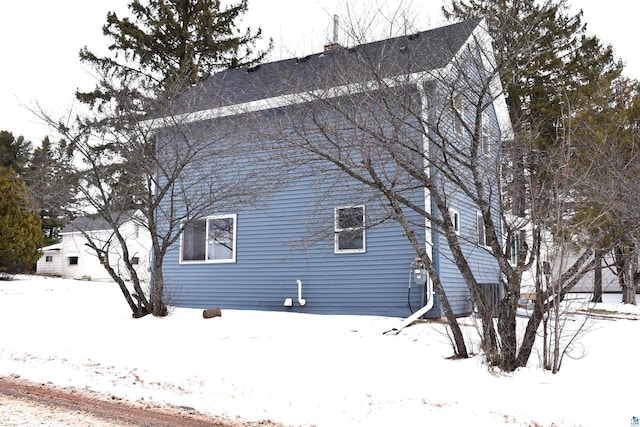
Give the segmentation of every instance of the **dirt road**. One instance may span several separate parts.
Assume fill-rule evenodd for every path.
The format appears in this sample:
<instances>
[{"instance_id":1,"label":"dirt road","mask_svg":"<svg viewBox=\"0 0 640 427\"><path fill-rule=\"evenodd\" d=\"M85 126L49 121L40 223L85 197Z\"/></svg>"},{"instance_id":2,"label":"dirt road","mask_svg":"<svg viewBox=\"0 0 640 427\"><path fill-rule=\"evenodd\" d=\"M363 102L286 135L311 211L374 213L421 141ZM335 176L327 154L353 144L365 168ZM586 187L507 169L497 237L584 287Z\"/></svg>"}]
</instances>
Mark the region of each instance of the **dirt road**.
<instances>
[{"instance_id":1,"label":"dirt road","mask_svg":"<svg viewBox=\"0 0 640 427\"><path fill-rule=\"evenodd\" d=\"M77 425L99 427L125 427L136 426L159 427L187 426L192 427L234 427L265 426L274 427L278 424L267 421L252 423L221 420L203 416L187 409L170 409L151 406L137 406L114 397L108 399L100 396L73 390L66 390L48 386L30 383L16 378L0 377L0 425L9 427L43 425L52 427L73 426Z\"/></svg>"}]
</instances>

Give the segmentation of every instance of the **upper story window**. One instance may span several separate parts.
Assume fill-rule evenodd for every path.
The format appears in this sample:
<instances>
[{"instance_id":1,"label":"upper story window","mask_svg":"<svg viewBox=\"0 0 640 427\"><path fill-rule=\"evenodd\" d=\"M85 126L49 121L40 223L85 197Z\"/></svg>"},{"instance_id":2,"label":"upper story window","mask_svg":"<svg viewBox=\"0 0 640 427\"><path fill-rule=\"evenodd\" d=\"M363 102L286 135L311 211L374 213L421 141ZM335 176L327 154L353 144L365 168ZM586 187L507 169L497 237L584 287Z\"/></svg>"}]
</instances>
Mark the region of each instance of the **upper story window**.
<instances>
[{"instance_id":1,"label":"upper story window","mask_svg":"<svg viewBox=\"0 0 640 427\"><path fill-rule=\"evenodd\" d=\"M45 261L46 263L50 263L53 262L53 256L51 255L46 255L45 257Z\"/></svg>"},{"instance_id":2,"label":"upper story window","mask_svg":"<svg viewBox=\"0 0 640 427\"><path fill-rule=\"evenodd\" d=\"M231 262L235 262L236 258L236 214L230 215L215 216L194 220L185 226L182 236L181 255L181 262L210 262L214 263Z\"/></svg>"},{"instance_id":3,"label":"upper story window","mask_svg":"<svg viewBox=\"0 0 640 427\"><path fill-rule=\"evenodd\" d=\"M449 213L452 224L456 235L460 235L460 215L458 210L451 208L449 208Z\"/></svg>"},{"instance_id":4,"label":"upper story window","mask_svg":"<svg viewBox=\"0 0 640 427\"><path fill-rule=\"evenodd\" d=\"M365 242L366 238L365 233L365 210L364 206L354 206L350 207L336 207L334 213L335 217L334 221L335 231L335 253L354 253L365 252Z\"/></svg>"},{"instance_id":5,"label":"upper story window","mask_svg":"<svg viewBox=\"0 0 640 427\"><path fill-rule=\"evenodd\" d=\"M479 246L486 247L490 246L488 245L489 240L486 233L483 216L479 211L477 214L477 242Z\"/></svg>"}]
</instances>

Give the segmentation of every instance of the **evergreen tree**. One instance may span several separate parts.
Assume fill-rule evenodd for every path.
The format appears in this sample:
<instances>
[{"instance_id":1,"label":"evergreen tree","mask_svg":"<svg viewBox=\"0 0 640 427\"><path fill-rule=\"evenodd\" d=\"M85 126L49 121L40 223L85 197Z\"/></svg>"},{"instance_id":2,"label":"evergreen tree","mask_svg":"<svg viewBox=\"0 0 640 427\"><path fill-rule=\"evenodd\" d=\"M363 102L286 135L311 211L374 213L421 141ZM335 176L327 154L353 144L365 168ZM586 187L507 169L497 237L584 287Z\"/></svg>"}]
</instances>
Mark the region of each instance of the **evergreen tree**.
<instances>
[{"instance_id":1,"label":"evergreen tree","mask_svg":"<svg viewBox=\"0 0 640 427\"><path fill-rule=\"evenodd\" d=\"M4 131L0 131L0 167L8 168L14 170L18 175L22 174L28 162L31 150L31 144L21 136L16 138L11 132Z\"/></svg>"},{"instance_id":2,"label":"evergreen tree","mask_svg":"<svg viewBox=\"0 0 640 427\"><path fill-rule=\"evenodd\" d=\"M235 4L223 6L221 0L133 0L129 5L130 16L124 18L109 12L103 29L105 36L110 40L109 55L101 57L84 48L80 53L81 60L94 68L101 79L93 91L75 93L78 99L92 108L91 115L80 119L72 129L60 124L58 128L73 145L75 151L85 164L78 173L80 201L90 205L114 230L114 239L126 250L126 239L118 231L117 214L126 209L139 208L146 217L139 222L151 233L154 266L151 276L151 295L147 298L135 269L127 258L123 258L141 306L132 308L135 317L147 314L166 315L161 267L167 246L180 235L170 228L164 236L158 237L157 210L162 198L176 198L182 171L194 157L189 149L176 151L176 158L168 162L156 153L155 136L146 126L140 126L140 120L152 115L167 115L161 108L186 88L206 78L215 71L261 62L270 48L257 51L255 47L262 31L237 31L238 21L247 8L247 0L240 0ZM119 272L110 270L111 276L119 285L131 307L131 296ZM217 200L215 196L203 197L202 203L210 207ZM169 175L169 179L158 181L157 177ZM169 215L178 215L174 210Z\"/></svg>"},{"instance_id":3,"label":"evergreen tree","mask_svg":"<svg viewBox=\"0 0 640 427\"><path fill-rule=\"evenodd\" d=\"M72 148L65 140L61 140L56 143L50 141L46 136L40 146L35 148L31 156L28 166L25 170L23 177L35 204L40 212L43 233L45 238L45 246L55 243L59 240L58 232L67 224L71 216L69 210L74 201L77 184L77 177L72 170Z\"/></svg>"},{"instance_id":4,"label":"evergreen tree","mask_svg":"<svg viewBox=\"0 0 640 427\"><path fill-rule=\"evenodd\" d=\"M29 197L28 192L23 182L10 170L0 166L0 274L25 271L31 269L40 255L38 250L43 244L40 219L34 208L33 204Z\"/></svg>"},{"instance_id":5,"label":"evergreen tree","mask_svg":"<svg viewBox=\"0 0 640 427\"><path fill-rule=\"evenodd\" d=\"M494 40L494 48L501 80L506 93L509 111L516 134L513 144L503 148L510 157L512 169L505 168L505 172L512 175L511 185L508 189L513 213L523 216L526 209L527 188L525 184L526 168L530 177L535 177L543 195L539 203L552 203L555 197L550 175L559 166L554 164L551 153L555 150L564 134L563 123L569 107L579 104L578 100L599 90L602 81L611 81L620 75L623 67L622 63L616 60L611 46L603 46L596 36L586 36L586 25L582 23L582 12L573 15L569 14L567 0L549 0L541 2L534 0L453 0L450 9L442 8L447 19L466 19L479 16L485 17L489 32Z\"/></svg>"},{"instance_id":6,"label":"evergreen tree","mask_svg":"<svg viewBox=\"0 0 640 427\"><path fill-rule=\"evenodd\" d=\"M140 87L152 88L152 94L172 90L176 92L206 78L216 70L238 67L251 64L263 59L268 51L255 51L255 44L261 36L260 28L255 33L248 29L242 34L236 31L238 21L247 9L247 0L242 0L236 4L224 8L219 0L134 0L128 5L132 16L122 18L112 11L107 16L107 22L103 27L103 32L111 41L109 48L111 56L99 57L85 47L80 51L80 60L94 67L102 77L100 84L92 92L77 92L78 99L88 104L102 107L116 98L114 91L129 88L131 96L141 96ZM134 87L124 82L145 82Z\"/></svg>"},{"instance_id":7,"label":"evergreen tree","mask_svg":"<svg viewBox=\"0 0 640 427\"><path fill-rule=\"evenodd\" d=\"M467 19L479 16L485 17L489 31L494 40L494 48L500 67L501 79L506 92L512 122L521 128L538 129L541 134L541 148L552 141L557 133L558 118L562 115L562 106L565 99L574 99L579 93L596 91L601 77L619 75L622 69L622 63L615 60L611 45L604 47L596 36L586 36L586 24L581 23L582 12L572 15L568 14L567 0L558 0L541 2L533 0L454 0L450 9L442 9L447 19Z\"/></svg>"},{"instance_id":8,"label":"evergreen tree","mask_svg":"<svg viewBox=\"0 0 640 427\"><path fill-rule=\"evenodd\" d=\"M614 260L613 268L617 275L623 294L623 302L636 304L635 294L640 280L640 216L638 209L640 198L637 193L637 183L640 178L640 128L640 86L638 82L620 78L608 83L604 82L601 89L585 98L582 107L572 118L574 150L570 164L578 190L574 194L577 221L587 219L592 225L591 234L602 234L601 249L610 251Z\"/></svg>"}]
</instances>

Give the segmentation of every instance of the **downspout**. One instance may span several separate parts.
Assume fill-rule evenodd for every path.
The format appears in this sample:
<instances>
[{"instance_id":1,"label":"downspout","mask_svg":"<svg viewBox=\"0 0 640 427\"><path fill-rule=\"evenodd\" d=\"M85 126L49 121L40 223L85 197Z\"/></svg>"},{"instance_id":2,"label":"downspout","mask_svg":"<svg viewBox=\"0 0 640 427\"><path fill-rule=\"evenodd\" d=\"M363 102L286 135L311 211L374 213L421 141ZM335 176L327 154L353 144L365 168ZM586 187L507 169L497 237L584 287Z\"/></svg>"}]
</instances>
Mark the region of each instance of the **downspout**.
<instances>
[{"instance_id":1,"label":"downspout","mask_svg":"<svg viewBox=\"0 0 640 427\"><path fill-rule=\"evenodd\" d=\"M382 333L385 335L396 335L400 333L404 328L410 325L414 322L420 318L433 308L434 304L434 300L433 283L430 277L427 277L426 286L426 293L427 303L419 310L414 313L406 319L397 327L391 329Z\"/></svg>"},{"instance_id":2,"label":"downspout","mask_svg":"<svg viewBox=\"0 0 640 427\"><path fill-rule=\"evenodd\" d=\"M421 120L424 128L423 132L423 166L426 175L429 179L431 175L430 154L430 142L428 134L429 130L426 125L429 122L428 99L425 88L426 78L422 78L417 81L416 85L420 96L421 106ZM433 260L433 240L432 225L428 215L425 219L425 248L430 259ZM430 192L425 186L424 191L424 206L425 212L429 215L432 213ZM433 288L430 292L426 291L423 295L423 305L433 304ZM430 276L426 281L432 285Z\"/></svg>"},{"instance_id":3,"label":"downspout","mask_svg":"<svg viewBox=\"0 0 640 427\"><path fill-rule=\"evenodd\" d=\"M419 93L421 102L421 119L423 127L423 165L426 176L430 178L431 172L431 167L429 159L430 148L430 144L427 125L429 116L428 107L428 100L425 88L426 78L420 78L416 83L417 89ZM383 333L397 335L400 331L414 322L424 315L434 307L434 300L433 283L430 275L427 275L426 288L422 296L423 307L414 313L406 319L397 327ZM433 245L432 224L428 217L425 217L425 248L430 259L433 260ZM432 214L430 191L425 187L424 193L425 213Z\"/></svg>"}]
</instances>

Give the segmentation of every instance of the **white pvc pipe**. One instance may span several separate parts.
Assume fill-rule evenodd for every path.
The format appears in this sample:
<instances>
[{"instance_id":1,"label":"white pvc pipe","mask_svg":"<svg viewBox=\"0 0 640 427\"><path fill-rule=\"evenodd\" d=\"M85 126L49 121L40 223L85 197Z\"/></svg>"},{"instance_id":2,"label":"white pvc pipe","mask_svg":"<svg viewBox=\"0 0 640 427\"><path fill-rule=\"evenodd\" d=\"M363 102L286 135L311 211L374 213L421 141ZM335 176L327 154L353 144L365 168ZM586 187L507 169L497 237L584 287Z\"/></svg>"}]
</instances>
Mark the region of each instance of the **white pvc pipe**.
<instances>
[{"instance_id":1,"label":"white pvc pipe","mask_svg":"<svg viewBox=\"0 0 640 427\"><path fill-rule=\"evenodd\" d=\"M297 281L298 289L298 301L301 307L302 306L306 305L306 300L302 298L302 281L298 279Z\"/></svg>"}]
</instances>

